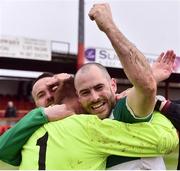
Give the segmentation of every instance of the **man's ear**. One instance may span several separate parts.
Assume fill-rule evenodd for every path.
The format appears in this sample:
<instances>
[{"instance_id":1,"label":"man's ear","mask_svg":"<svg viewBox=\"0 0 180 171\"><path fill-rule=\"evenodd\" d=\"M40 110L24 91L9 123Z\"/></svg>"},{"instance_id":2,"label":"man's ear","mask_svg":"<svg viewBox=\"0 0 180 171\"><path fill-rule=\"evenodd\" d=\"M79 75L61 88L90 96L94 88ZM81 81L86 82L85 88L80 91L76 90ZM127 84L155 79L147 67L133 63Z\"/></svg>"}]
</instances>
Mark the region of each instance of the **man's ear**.
<instances>
[{"instance_id":1,"label":"man's ear","mask_svg":"<svg viewBox=\"0 0 180 171\"><path fill-rule=\"evenodd\" d=\"M117 89L117 84L116 79L112 78L111 81L111 88L114 93L116 93Z\"/></svg>"}]
</instances>

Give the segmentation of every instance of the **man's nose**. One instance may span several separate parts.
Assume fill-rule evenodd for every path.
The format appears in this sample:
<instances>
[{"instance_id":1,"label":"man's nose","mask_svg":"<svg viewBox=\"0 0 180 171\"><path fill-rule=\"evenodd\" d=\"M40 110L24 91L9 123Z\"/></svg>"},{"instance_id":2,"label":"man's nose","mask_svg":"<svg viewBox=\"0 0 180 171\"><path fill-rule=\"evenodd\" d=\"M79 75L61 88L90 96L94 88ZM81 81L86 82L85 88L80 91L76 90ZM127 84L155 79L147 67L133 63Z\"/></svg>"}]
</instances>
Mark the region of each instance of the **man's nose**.
<instances>
[{"instance_id":1,"label":"man's nose","mask_svg":"<svg viewBox=\"0 0 180 171\"><path fill-rule=\"evenodd\" d=\"M52 93L48 91L47 93L47 97L48 99L53 97L53 93Z\"/></svg>"},{"instance_id":2,"label":"man's nose","mask_svg":"<svg viewBox=\"0 0 180 171\"><path fill-rule=\"evenodd\" d=\"M99 95L96 91L92 90L91 93L91 98L93 101L97 101L99 99Z\"/></svg>"}]
</instances>

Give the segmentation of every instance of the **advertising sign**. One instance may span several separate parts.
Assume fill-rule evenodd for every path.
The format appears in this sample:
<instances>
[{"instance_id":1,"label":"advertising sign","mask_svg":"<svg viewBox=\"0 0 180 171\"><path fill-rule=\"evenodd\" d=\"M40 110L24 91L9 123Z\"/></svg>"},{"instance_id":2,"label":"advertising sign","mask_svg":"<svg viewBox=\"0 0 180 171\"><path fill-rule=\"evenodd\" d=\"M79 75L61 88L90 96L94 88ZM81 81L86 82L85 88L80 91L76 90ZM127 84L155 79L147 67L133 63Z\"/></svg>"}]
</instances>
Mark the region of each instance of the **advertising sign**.
<instances>
[{"instance_id":1,"label":"advertising sign","mask_svg":"<svg viewBox=\"0 0 180 171\"><path fill-rule=\"evenodd\" d=\"M97 48L87 48L85 51L85 63L94 62L100 63L101 64L106 67L117 68L122 68L122 66L116 53L113 49ZM144 54L146 58L150 64L151 65L157 59L158 55L154 54L148 54L144 53ZM174 72L176 73L180 73L180 57L176 57L174 68Z\"/></svg>"},{"instance_id":2,"label":"advertising sign","mask_svg":"<svg viewBox=\"0 0 180 171\"><path fill-rule=\"evenodd\" d=\"M20 58L27 59L41 60L50 61L51 59L51 50L50 41L34 39L30 38L20 37L2 36L0 38L0 57Z\"/></svg>"}]
</instances>

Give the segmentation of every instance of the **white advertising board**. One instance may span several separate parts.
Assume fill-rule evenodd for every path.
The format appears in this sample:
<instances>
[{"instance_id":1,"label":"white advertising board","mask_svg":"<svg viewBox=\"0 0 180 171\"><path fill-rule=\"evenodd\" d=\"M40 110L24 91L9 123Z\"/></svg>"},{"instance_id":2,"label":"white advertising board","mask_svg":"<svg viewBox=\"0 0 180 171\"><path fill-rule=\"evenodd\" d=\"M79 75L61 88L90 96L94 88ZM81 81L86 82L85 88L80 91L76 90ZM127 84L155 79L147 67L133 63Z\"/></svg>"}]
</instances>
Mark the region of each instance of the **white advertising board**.
<instances>
[{"instance_id":1,"label":"white advertising board","mask_svg":"<svg viewBox=\"0 0 180 171\"><path fill-rule=\"evenodd\" d=\"M94 3L104 2L108 2L111 6L113 18L117 25L127 38L137 46L148 58L151 62L152 58L156 58L161 52L172 48L180 58L180 0L103 0L85 0L85 44L86 49L92 47L96 49L98 55L97 60L111 67L118 67L118 61L113 57L114 53L111 44L105 35L99 30L94 21L91 21L88 16L89 11ZM78 36L78 10L79 0L0 0L0 35L6 35L20 37L34 38L38 40L48 40L53 42L51 50L62 53L68 53L77 54ZM8 51L9 55L15 54L14 56L22 57L14 48L12 52ZM28 54L28 49L23 53L27 53L26 59L33 57ZM41 60L50 60L50 58L46 58ZM106 58L109 54L110 58ZM177 69L178 73L180 69Z\"/></svg>"},{"instance_id":2,"label":"white advertising board","mask_svg":"<svg viewBox=\"0 0 180 171\"><path fill-rule=\"evenodd\" d=\"M86 48L85 53L85 63L96 62L102 64L103 66L115 68L122 68L122 66L115 51L112 49L99 48L95 48L89 47L90 48ZM150 64L151 66L158 57L159 56L155 54L151 54L143 53ZM174 67L174 71L172 72L179 73L180 73L180 57L177 56L175 62Z\"/></svg>"},{"instance_id":3,"label":"white advertising board","mask_svg":"<svg viewBox=\"0 0 180 171\"><path fill-rule=\"evenodd\" d=\"M50 61L51 59L51 50L50 41L44 40L33 39L22 37L15 37L5 36L1 36L0 39L0 57L4 57L19 58L27 59L40 60Z\"/></svg>"}]
</instances>

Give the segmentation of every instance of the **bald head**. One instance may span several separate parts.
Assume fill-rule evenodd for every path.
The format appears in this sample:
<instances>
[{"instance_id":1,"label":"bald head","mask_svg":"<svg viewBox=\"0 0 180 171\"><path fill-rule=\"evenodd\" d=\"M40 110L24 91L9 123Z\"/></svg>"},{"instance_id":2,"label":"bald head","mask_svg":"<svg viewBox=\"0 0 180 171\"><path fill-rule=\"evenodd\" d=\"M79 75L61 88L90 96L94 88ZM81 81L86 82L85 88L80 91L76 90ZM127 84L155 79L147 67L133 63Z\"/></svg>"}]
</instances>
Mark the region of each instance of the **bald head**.
<instances>
[{"instance_id":1,"label":"bald head","mask_svg":"<svg viewBox=\"0 0 180 171\"><path fill-rule=\"evenodd\" d=\"M75 82L75 87L77 87L77 83L79 79L79 77L83 74L84 76L91 71L97 72L97 71L101 72L103 78L106 78L109 82L111 79L111 78L106 68L102 65L98 63L89 63L85 64L76 72L74 80Z\"/></svg>"}]
</instances>

